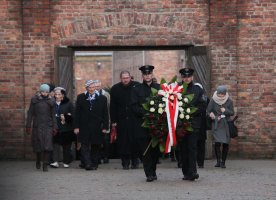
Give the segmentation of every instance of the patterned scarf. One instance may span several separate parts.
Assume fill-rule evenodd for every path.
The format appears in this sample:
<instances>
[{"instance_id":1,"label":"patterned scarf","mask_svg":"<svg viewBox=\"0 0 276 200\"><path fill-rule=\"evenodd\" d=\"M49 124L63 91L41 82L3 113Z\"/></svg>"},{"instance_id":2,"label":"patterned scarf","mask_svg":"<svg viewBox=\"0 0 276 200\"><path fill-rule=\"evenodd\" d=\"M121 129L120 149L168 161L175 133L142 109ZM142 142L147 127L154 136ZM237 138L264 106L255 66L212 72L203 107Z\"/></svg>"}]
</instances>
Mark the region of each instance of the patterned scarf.
<instances>
[{"instance_id":1,"label":"patterned scarf","mask_svg":"<svg viewBox=\"0 0 276 200\"><path fill-rule=\"evenodd\" d=\"M217 96L217 91L215 91L213 95L213 97L212 97L215 102L216 103L221 106L222 105L228 100L229 96L228 92L227 91L224 97L221 97Z\"/></svg>"},{"instance_id":2,"label":"patterned scarf","mask_svg":"<svg viewBox=\"0 0 276 200\"><path fill-rule=\"evenodd\" d=\"M92 102L97 98L95 97L99 96L99 93L96 89L95 92L93 94L89 94L87 91L86 96L87 96L89 97L85 100L88 100L90 105L89 108L91 111L92 109Z\"/></svg>"}]
</instances>

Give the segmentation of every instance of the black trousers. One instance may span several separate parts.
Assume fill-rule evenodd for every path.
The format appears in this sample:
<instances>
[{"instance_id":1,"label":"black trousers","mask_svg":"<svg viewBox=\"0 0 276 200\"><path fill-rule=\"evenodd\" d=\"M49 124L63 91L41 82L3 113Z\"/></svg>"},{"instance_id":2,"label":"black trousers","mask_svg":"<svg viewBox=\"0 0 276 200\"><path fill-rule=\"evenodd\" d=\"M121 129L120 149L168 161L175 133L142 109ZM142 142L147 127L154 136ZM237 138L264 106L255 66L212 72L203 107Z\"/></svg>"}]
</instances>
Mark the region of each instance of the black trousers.
<instances>
[{"instance_id":1,"label":"black trousers","mask_svg":"<svg viewBox=\"0 0 276 200\"><path fill-rule=\"evenodd\" d=\"M197 162L198 166L204 166L205 152L205 140L203 140L199 139L197 142Z\"/></svg>"},{"instance_id":2,"label":"black trousers","mask_svg":"<svg viewBox=\"0 0 276 200\"><path fill-rule=\"evenodd\" d=\"M195 129L194 129L192 133L186 135L181 142L179 142L180 151L181 155L182 167L182 171L184 176L188 176L197 173L196 161L197 159L197 142L198 134L199 130Z\"/></svg>"},{"instance_id":3,"label":"black trousers","mask_svg":"<svg viewBox=\"0 0 276 200\"><path fill-rule=\"evenodd\" d=\"M98 161L100 157L100 153L101 145L99 144L92 144L82 143L81 146L81 153L82 161L85 166L89 165L93 167L98 167Z\"/></svg>"},{"instance_id":4,"label":"black trousers","mask_svg":"<svg viewBox=\"0 0 276 200\"><path fill-rule=\"evenodd\" d=\"M139 146L141 151L143 155L142 159L144 171L146 176L148 177L151 176L156 176L156 167L159 157L160 154L159 147L157 146L153 148L152 148L151 144L150 147L149 145L150 143L151 139L143 138L144 139L139 139ZM147 152L144 154L144 153L146 150L147 148ZM148 149L148 145L149 147Z\"/></svg>"}]
</instances>

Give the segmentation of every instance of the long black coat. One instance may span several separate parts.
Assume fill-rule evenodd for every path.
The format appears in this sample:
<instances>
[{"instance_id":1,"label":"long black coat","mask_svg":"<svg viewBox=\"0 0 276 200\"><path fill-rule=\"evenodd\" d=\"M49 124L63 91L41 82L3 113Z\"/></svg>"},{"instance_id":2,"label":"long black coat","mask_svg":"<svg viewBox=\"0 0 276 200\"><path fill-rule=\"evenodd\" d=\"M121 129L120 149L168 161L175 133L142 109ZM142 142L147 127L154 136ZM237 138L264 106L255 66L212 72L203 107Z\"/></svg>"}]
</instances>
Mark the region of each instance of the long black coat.
<instances>
[{"instance_id":1,"label":"long black coat","mask_svg":"<svg viewBox=\"0 0 276 200\"><path fill-rule=\"evenodd\" d=\"M38 94L34 96L31 100L30 106L27 115L27 122L26 126L27 128L31 128L32 126L32 142L33 150L34 152L51 151L53 150L52 136L54 128L55 129L57 129L57 126L55 114L54 100L52 98L48 97L49 98L43 98L38 92Z\"/></svg>"},{"instance_id":2,"label":"long black coat","mask_svg":"<svg viewBox=\"0 0 276 200\"><path fill-rule=\"evenodd\" d=\"M156 89L159 90L160 88L160 84L154 83L153 82L150 86L143 82L143 83L136 85L133 89L131 95L131 106L133 113L134 111L135 123L135 137L138 138L142 138L147 139L145 138L150 138L150 133L149 135L148 129L144 128L141 126L143 122L143 117L146 113L146 111L142 106L142 104L146 102L147 98L150 96L151 92L151 87Z\"/></svg>"},{"instance_id":3,"label":"long black coat","mask_svg":"<svg viewBox=\"0 0 276 200\"><path fill-rule=\"evenodd\" d=\"M75 110L74 127L80 129L79 137L79 141L82 143L89 144L102 144L104 139L104 133L102 133L102 129L106 129L107 130L109 129L108 125L109 119L108 120L107 98L103 95L96 95L96 99L92 101L91 111L90 108L90 104L88 99L87 101L88 95L88 93L83 93L79 95L78 94L77 98Z\"/></svg>"},{"instance_id":4,"label":"long black coat","mask_svg":"<svg viewBox=\"0 0 276 200\"><path fill-rule=\"evenodd\" d=\"M131 92L134 86L140 83L133 81L132 80L128 86L124 86L121 82L114 85L111 89L110 95L111 99L110 106L111 119L112 123L117 123L117 128L118 138L117 140L119 153L124 154L126 154L130 152L132 141L134 141L134 118L133 113L130 106L131 96Z\"/></svg>"}]
</instances>

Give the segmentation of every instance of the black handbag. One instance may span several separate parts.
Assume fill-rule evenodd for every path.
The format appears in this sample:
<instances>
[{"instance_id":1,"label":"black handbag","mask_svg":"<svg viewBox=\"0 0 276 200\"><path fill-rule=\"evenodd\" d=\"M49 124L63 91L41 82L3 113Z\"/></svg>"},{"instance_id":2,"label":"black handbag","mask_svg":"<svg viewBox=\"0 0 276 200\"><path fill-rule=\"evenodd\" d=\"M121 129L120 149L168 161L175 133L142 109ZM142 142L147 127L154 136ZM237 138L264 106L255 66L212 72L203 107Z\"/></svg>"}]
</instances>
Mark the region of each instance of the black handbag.
<instances>
[{"instance_id":1,"label":"black handbag","mask_svg":"<svg viewBox=\"0 0 276 200\"><path fill-rule=\"evenodd\" d=\"M239 116L234 116L236 117L232 120L228 121L228 125L229 129L230 138L236 138L238 135L238 129L236 125L235 126L235 122L238 117Z\"/></svg>"}]
</instances>

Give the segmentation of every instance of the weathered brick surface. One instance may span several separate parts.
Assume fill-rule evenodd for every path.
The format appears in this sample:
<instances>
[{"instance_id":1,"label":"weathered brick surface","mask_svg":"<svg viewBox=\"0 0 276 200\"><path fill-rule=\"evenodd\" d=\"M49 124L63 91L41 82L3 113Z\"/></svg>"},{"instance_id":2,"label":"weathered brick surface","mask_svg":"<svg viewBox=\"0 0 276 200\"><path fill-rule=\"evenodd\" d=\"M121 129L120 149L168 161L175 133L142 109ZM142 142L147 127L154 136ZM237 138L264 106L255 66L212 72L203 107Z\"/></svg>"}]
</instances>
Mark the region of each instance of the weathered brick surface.
<instances>
[{"instance_id":1,"label":"weathered brick surface","mask_svg":"<svg viewBox=\"0 0 276 200\"><path fill-rule=\"evenodd\" d=\"M0 136L0 157L19 158L31 156L30 136L24 136L24 127L25 115L31 97L42 82L52 82L54 78L54 47L59 46L83 47L118 46L166 46L171 45L182 46L191 44L208 46L212 65L211 78L212 91L220 84L225 84L230 88L230 92L235 104L235 109L240 117L238 123L241 136L232 142L232 152L240 156L251 157L275 157L276 129L276 111L275 78L276 52L275 35L276 29L275 14L276 6L274 0L255 1L251 0L238 1L234 0L191 0L187 1L175 0L150 0L146 1L106 0L77 0L73 1L65 0L54 1L46 0L1 0L0 5L0 57L1 61L0 88L1 131ZM170 64L177 65L163 61L161 76L171 74L178 69L166 67ZM152 56L153 61L163 54L161 54Z\"/></svg>"},{"instance_id":2,"label":"weathered brick surface","mask_svg":"<svg viewBox=\"0 0 276 200\"><path fill-rule=\"evenodd\" d=\"M0 157L11 158L23 157L24 153L24 131L24 80L22 62L23 57L22 44L22 34L21 30L22 26L22 19L20 14L21 10L21 2L17 0L2 0L0 3L0 114Z\"/></svg>"}]
</instances>

